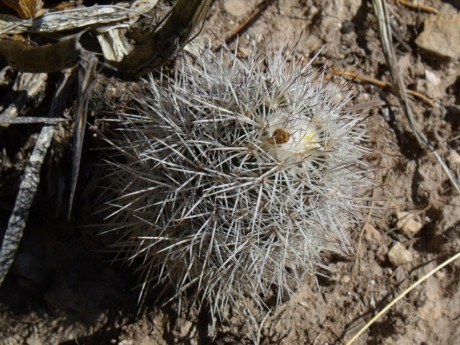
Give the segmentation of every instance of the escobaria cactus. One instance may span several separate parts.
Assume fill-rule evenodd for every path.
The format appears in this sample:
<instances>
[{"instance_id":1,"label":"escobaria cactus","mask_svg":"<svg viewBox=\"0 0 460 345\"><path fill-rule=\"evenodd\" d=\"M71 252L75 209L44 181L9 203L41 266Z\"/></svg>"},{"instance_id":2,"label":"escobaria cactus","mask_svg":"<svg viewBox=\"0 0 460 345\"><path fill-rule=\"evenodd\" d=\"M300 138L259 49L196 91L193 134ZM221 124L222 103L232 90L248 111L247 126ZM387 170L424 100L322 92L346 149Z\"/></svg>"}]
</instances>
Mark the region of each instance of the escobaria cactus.
<instances>
[{"instance_id":1,"label":"escobaria cactus","mask_svg":"<svg viewBox=\"0 0 460 345\"><path fill-rule=\"evenodd\" d=\"M173 77L162 74L159 80L150 79L149 92L139 99L139 111L131 114L118 114L118 133L107 139L112 149L106 164L106 174L103 178L106 219L105 225L117 238L114 248L125 261L137 263L142 277L142 295L151 284L172 287L176 296L209 307L212 315L223 316L231 305L247 296L262 307L265 297L275 291L278 303L299 285L306 273L315 273L324 266L321 259L323 253L348 253L351 247L350 234L358 224L363 193L369 186L368 171L362 157L366 150L362 145L367 137L361 117L344 110L351 97L343 88L326 81L322 72L288 59L282 49L252 59L241 60L227 50L216 56L207 51L195 59L185 58L180 62Z\"/></svg>"}]
</instances>

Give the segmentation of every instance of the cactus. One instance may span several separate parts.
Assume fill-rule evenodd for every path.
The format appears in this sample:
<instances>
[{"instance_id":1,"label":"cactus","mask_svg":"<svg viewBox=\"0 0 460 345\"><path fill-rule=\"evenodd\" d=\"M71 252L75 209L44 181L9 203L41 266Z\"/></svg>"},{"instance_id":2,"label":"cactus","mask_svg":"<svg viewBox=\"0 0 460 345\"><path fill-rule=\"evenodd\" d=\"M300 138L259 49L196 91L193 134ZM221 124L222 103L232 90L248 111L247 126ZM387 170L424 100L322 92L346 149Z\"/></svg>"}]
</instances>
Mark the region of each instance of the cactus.
<instances>
[{"instance_id":1,"label":"cactus","mask_svg":"<svg viewBox=\"0 0 460 345\"><path fill-rule=\"evenodd\" d=\"M105 164L106 174L102 179L106 232L113 233L116 240L113 248L123 260L136 263L142 278L141 296L154 284L173 288L175 297L209 308L212 316L224 317L229 309L242 298L249 298L263 307L265 298L274 293L278 303L297 288L306 274L316 273L326 267L321 260L323 253L351 253L350 234L359 222L363 201L362 195L370 187L369 170L361 157L368 151L361 145L367 139L362 117L345 110L351 96L339 86L325 80L323 72L286 58L285 49L279 49L248 60L241 60L225 48L218 56L208 51L195 59L183 58L172 77L162 73L160 79L149 81L149 92L139 99L139 112L117 115L118 131L106 139L111 149Z\"/></svg>"}]
</instances>

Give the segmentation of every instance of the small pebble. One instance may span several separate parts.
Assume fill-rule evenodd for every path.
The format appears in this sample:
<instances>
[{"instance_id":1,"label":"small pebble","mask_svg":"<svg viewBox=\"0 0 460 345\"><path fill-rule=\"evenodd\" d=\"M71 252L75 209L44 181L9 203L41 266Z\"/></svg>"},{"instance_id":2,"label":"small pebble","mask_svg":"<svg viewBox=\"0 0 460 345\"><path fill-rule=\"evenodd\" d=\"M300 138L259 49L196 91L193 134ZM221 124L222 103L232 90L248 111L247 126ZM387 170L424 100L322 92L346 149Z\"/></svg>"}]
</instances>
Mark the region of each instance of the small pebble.
<instances>
[{"instance_id":1,"label":"small pebble","mask_svg":"<svg viewBox=\"0 0 460 345\"><path fill-rule=\"evenodd\" d=\"M443 58L452 59L456 59L460 58L460 13L454 14L443 14L432 16L427 16L424 22L424 30L417 38L415 42L421 48L431 54Z\"/></svg>"},{"instance_id":2,"label":"small pebble","mask_svg":"<svg viewBox=\"0 0 460 345\"><path fill-rule=\"evenodd\" d=\"M456 168L460 167L460 156L456 151L452 150L449 152L448 161L451 166L451 167Z\"/></svg>"},{"instance_id":3,"label":"small pebble","mask_svg":"<svg viewBox=\"0 0 460 345\"><path fill-rule=\"evenodd\" d=\"M248 13L251 9L248 4L245 0L226 0L223 4L225 11L231 15L236 17L240 17Z\"/></svg>"},{"instance_id":4,"label":"small pebble","mask_svg":"<svg viewBox=\"0 0 460 345\"><path fill-rule=\"evenodd\" d=\"M436 86L440 85L441 81L441 78L434 72L431 71L427 69L425 71L425 77L428 82Z\"/></svg>"},{"instance_id":5,"label":"small pebble","mask_svg":"<svg viewBox=\"0 0 460 345\"><path fill-rule=\"evenodd\" d=\"M366 223L363 228L364 231L364 235L367 241L371 242L381 243L382 241L382 236L378 230L375 227L368 223Z\"/></svg>"},{"instance_id":6,"label":"small pebble","mask_svg":"<svg viewBox=\"0 0 460 345\"><path fill-rule=\"evenodd\" d=\"M135 343L131 340L122 340L122 341L117 344L119 345L132 345Z\"/></svg>"},{"instance_id":7,"label":"small pebble","mask_svg":"<svg viewBox=\"0 0 460 345\"><path fill-rule=\"evenodd\" d=\"M369 270L371 274L375 277L382 277L383 275L383 271L380 265L374 260L372 260L369 264Z\"/></svg>"},{"instance_id":8,"label":"small pebble","mask_svg":"<svg viewBox=\"0 0 460 345\"><path fill-rule=\"evenodd\" d=\"M398 221L396 225L398 229L406 235L411 237L418 233L423 226L423 224L416 220L413 214L412 214L408 212L399 212L398 211L397 216Z\"/></svg>"},{"instance_id":9,"label":"small pebble","mask_svg":"<svg viewBox=\"0 0 460 345\"><path fill-rule=\"evenodd\" d=\"M444 279L446 275L446 273L441 270L442 271L439 271L435 273L434 274L435 277L440 280Z\"/></svg>"},{"instance_id":10,"label":"small pebble","mask_svg":"<svg viewBox=\"0 0 460 345\"><path fill-rule=\"evenodd\" d=\"M400 242L396 242L393 246L389 251L388 254L388 258L391 263L396 267L411 262L413 259L411 252L405 248L404 247Z\"/></svg>"},{"instance_id":11,"label":"small pebble","mask_svg":"<svg viewBox=\"0 0 460 345\"><path fill-rule=\"evenodd\" d=\"M347 34L353 32L355 28L354 27L354 23L348 20L344 20L346 21L342 22L341 29L341 33L343 34Z\"/></svg>"}]
</instances>

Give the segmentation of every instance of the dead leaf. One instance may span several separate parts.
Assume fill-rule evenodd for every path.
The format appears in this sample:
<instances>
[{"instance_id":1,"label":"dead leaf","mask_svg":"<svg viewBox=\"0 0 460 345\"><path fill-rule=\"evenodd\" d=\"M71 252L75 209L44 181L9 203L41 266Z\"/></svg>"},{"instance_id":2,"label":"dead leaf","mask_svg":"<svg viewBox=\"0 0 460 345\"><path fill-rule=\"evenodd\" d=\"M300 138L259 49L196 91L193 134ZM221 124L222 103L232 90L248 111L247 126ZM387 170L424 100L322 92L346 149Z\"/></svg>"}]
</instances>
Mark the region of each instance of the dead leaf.
<instances>
[{"instance_id":1,"label":"dead leaf","mask_svg":"<svg viewBox=\"0 0 460 345\"><path fill-rule=\"evenodd\" d=\"M42 0L1 0L4 4L16 11L20 18L25 19L30 19L35 18L43 14L44 12L43 6L44 4Z\"/></svg>"}]
</instances>

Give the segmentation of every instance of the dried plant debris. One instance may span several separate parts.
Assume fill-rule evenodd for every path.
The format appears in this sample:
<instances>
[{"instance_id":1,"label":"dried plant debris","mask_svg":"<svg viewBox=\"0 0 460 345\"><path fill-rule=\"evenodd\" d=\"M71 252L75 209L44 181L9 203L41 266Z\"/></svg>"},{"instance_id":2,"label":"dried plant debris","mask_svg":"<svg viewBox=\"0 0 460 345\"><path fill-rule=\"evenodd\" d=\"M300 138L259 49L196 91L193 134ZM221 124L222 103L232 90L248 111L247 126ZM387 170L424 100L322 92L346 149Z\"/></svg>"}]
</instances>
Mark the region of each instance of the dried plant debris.
<instances>
[{"instance_id":1,"label":"dried plant debris","mask_svg":"<svg viewBox=\"0 0 460 345\"><path fill-rule=\"evenodd\" d=\"M144 11L147 12L154 8L158 1L148 2L144 0L138 0L131 3L122 2L115 5L95 5L90 7L82 6L68 8L58 11L49 12L36 19L30 20L20 20L9 17L6 19L0 16L0 34L47 33L56 33L79 29L96 25L111 25L123 27L127 27L139 19Z\"/></svg>"},{"instance_id":2,"label":"dried plant debris","mask_svg":"<svg viewBox=\"0 0 460 345\"><path fill-rule=\"evenodd\" d=\"M193 31L203 19L210 5L211 0L179 0L172 9L167 17L160 23L153 23L150 14L159 1L136 0L130 3L123 2L112 5L95 5L90 7L80 6L47 13L35 19L25 20L6 18L0 17L0 53L13 68L23 71L44 72L49 72L61 70L75 64L82 54L82 49L79 43L80 36L89 30L96 37L106 62L110 64L113 68L123 73L136 76L142 75L152 71L164 63L177 53L188 41ZM51 42L34 46L16 39L13 35L41 34L39 41L43 40L43 34L53 34L58 35L59 42ZM143 39L135 43L127 37L133 25L144 25ZM70 37L68 32L77 29L77 33Z\"/></svg>"},{"instance_id":3,"label":"dried plant debris","mask_svg":"<svg viewBox=\"0 0 460 345\"><path fill-rule=\"evenodd\" d=\"M45 11L43 8L44 4L42 0L1 0L4 4L15 10L21 19L30 19L38 17L42 15Z\"/></svg>"},{"instance_id":4,"label":"dried plant debris","mask_svg":"<svg viewBox=\"0 0 460 345\"><path fill-rule=\"evenodd\" d=\"M0 54L11 68L21 71L16 79L20 81L29 75L34 87L26 87L26 92L19 101L6 108L0 115L0 119L5 118L4 125L21 122L10 120L21 114L16 104L27 105L28 98L45 85L46 73L59 72L70 68L74 71L80 68L79 89L75 117L72 174L69 208L69 217L71 209L77 181L87 117L88 105L91 94L91 88L96 77L99 60L96 53L83 48L79 38L92 29L101 45L106 61L119 62L116 70L137 75L144 74L163 64L182 48L198 24L203 19L211 0L179 0L161 27L151 25L146 27L146 40L134 45L129 44L125 35L131 25L141 19L146 18L146 14L154 8L158 1L139 0L132 3L121 3L113 5L97 5L90 7L80 6L73 8L62 6L44 14L43 2L5 0L6 4L15 10L21 19L0 15ZM4 278L13 260L27 220L29 210L38 186L40 168L53 136L53 126L44 126L24 175L0 254L2 265L0 284ZM62 110L55 107L52 110L54 116ZM48 38L49 34L55 34L54 42ZM68 30L78 30L70 36ZM56 94L53 102L60 98ZM41 44L31 44L35 40Z\"/></svg>"},{"instance_id":5,"label":"dried plant debris","mask_svg":"<svg viewBox=\"0 0 460 345\"><path fill-rule=\"evenodd\" d=\"M392 33L388 11L384 0L373 0L374 10L378 19L380 36L386 60L391 72L393 88L397 95L401 105L408 120L410 128L413 132L417 141L421 147L421 148L429 150L436 158L447 176L452 186L460 193L460 186L451 170L450 170L441 154L435 149L434 145L430 142L425 134L421 130L414 117L413 112L407 97L407 93L393 46Z\"/></svg>"},{"instance_id":6,"label":"dried plant debris","mask_svg":"<svg viewBox=\"0 0 460 345\"><path fill-rule=\"evenodd\" d=\"M0 284L2 283L12 264L25 228L30 208L38 188L40 177L40 170L49 147L54 133L54 126L44 126L38 138L28 164L25 170L16 200L14 208L9 220L8 226L4 236L0 252Z\"/></svg>"},{"instance_id":7,"label":"dried plant debris","mask_svg":"<svg viewBox=\"0 0 460 345\"><path fill-rule=\"evenodd\" d=\"M44 97L46 85L45 83L49 76L45 73L20 73L15 79L8 96L12 97L12 101L4 108L0 114L4 119L14 119L24 112L30 100L35 99L40 99ZM2 126L0 129L1 134L6 126Z\"/></svg>"},{"instance_id":8,"label":"dried plant debris","mask_svg":"<svg viewBox=\"0 0 460 345\"><path fill-rule=\"evenodd\" d=\"M0 53L5 59L10 67L22 72L37 73L49 73L58 72L76 65L83 50L76 37L74 38L39 47L35 47L21 41L8 39L0 39Z\"/></svg>"},{"instance_id":9,"label":"dried plant debris","mask_svg":"<svg viewBox=\"0 0 460 345\"><path fill-rule=\"evenodd\" d=\"M42 129L35 144L34 149L30 157L24 172L14 207L10 217L0 251L0 286L12 264L24 231L31 206L38 188L40 181L40 171L54 135L55 129L55 125L45 125ZM60 87L50 107L49 118L58 113L62 112L64 103L61 98L67 96L70 77L70 73L63 76Z\"/></svg>"}]
</instances>

